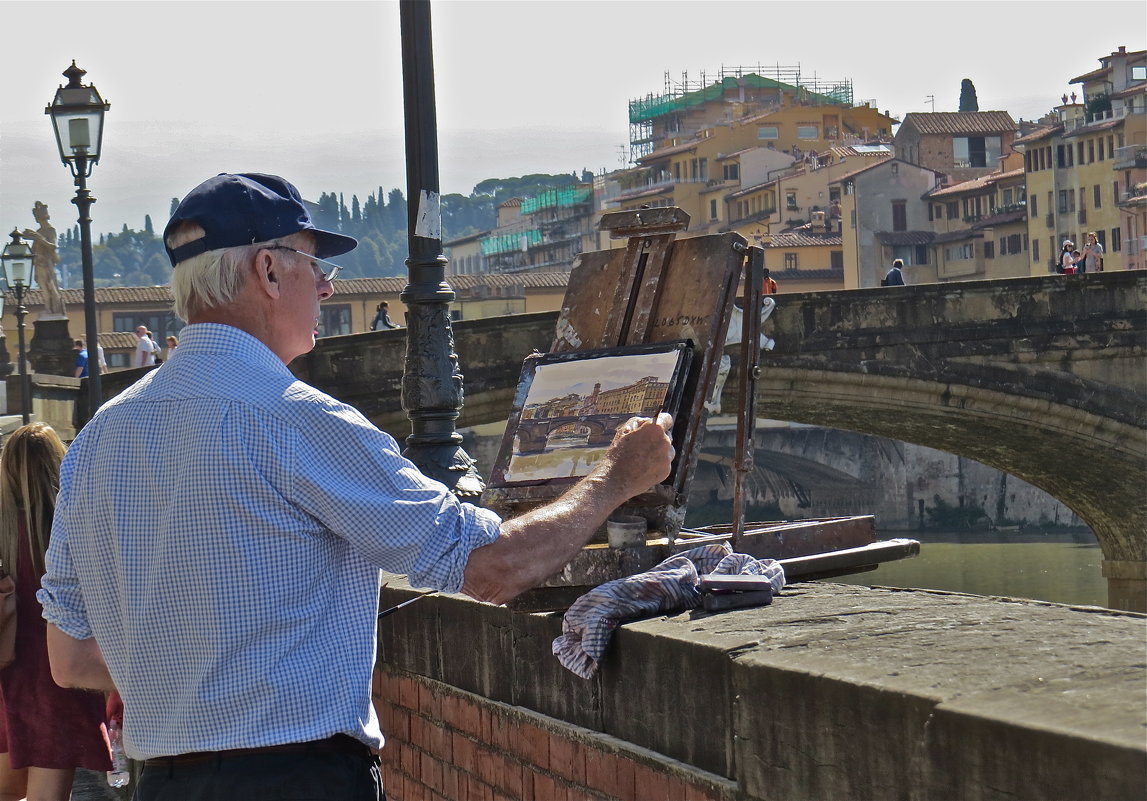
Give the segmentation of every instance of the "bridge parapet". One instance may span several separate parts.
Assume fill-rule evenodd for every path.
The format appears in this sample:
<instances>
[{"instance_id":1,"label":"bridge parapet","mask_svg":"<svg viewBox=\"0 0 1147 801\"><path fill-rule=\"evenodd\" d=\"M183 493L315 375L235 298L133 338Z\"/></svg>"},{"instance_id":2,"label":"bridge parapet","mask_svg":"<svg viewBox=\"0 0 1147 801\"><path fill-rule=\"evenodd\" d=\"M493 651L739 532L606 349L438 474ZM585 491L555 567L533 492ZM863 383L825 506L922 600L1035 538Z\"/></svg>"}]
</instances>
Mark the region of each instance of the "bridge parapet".
<instances>
[{"instance_id":1,"label":"bridge parapet","mask_svg":"<svg viewBox=\"0 0 1147 801\"><path fill-rule=\"evenodd\" d=\"M452 799L498 796L510 798L702 798L717 801L783 799L900 799L904 801L1093 799L1139 801L1147 790L1146 702L1142 679L1143 617L1104 610L938 592L894 590L814 582L787 587L770 607L712 615L697 611L628 623L616 630L598 675L586 682L559 666L549 644L562 631L561 616L517 613L454 596L425 599L381 623L376 703L389 741L383 755L386 782L411 798L437 793ZM387 606L414 596L391 580L382 600ZM456 793L433 787L440 772L453 777Z\"/></svg>"},{"instance_id":2,"label":"bridge parapet","mask_svg":"<svg viewBox=\"0 0 1147 801\"><path fill-rule=\"evenodd\" d=\"M763 356L757 408L762 416L884 436L959 454L1011 473L1059 498L1089 524L1103 548L1112 607L1147 610L1147 363L1147 273L1122 271L1075 277L1060 276L783 295L766 325L777 346Z\"/></svg>"}]
</instances>

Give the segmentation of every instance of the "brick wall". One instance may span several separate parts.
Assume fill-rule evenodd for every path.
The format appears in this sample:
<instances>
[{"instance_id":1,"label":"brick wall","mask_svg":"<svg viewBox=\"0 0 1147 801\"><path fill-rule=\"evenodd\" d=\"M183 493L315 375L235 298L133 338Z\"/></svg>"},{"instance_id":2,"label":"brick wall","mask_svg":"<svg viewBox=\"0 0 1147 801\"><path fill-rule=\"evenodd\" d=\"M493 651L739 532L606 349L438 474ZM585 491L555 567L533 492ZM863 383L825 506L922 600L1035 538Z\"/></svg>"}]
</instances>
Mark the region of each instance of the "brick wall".
<instances>
[{"instance_id":1,"label":"brick wall","mask_svg":"<svg viewBox=\"0 0 1147 801\"><path fill-rule=\"evenodd\" d=\"M374 671L374 701L387 741L381 755L387 795L391 801L580 801L586 799L621 801L731 801L735 796L735 783L617 739L517 707L493 701L423 677L381 666Z\"/></svg>"}]
</instances>

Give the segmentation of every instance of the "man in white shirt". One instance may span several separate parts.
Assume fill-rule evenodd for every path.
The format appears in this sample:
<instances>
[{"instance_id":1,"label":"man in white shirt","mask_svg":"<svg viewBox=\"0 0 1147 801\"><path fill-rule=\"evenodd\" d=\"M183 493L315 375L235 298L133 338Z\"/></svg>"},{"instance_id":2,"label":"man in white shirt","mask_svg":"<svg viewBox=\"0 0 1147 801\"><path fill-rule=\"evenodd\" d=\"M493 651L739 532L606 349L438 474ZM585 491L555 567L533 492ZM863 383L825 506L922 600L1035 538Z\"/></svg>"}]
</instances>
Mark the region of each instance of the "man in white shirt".
<instances>
[{"instance_id":1,"label":"man in white shirt","mask_svg":"<svg viewBox=\"0 0 1147 801\"><path fill-rule=\"evenodd\" d=\"M150 366L155 364L155 355L156 347L154 343L148 335L148 329L144 326L140 325L134 330L137 337L137 344L133 359L133 367L140 367Z\"/></svg>"}]
</instances>

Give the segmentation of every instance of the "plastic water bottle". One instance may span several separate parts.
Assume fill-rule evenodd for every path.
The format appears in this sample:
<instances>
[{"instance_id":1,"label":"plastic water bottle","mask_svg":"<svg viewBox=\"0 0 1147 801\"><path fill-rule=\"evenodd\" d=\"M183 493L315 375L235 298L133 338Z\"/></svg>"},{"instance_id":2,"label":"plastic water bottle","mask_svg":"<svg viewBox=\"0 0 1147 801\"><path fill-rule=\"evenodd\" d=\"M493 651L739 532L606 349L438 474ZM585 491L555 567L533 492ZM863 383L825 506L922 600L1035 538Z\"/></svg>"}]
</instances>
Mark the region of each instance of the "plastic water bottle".
<instances>
[{"instance_id":1,"label":"plastic water bottle","mask_svg":"<svg viewBox=\"0 0 1147 801\"><path fill-rule=\"evenodd\" d=\"M107 772L107 780L109 785L116 788L127 786L130 780L129 761L123 746L121 725L114 719L108 723L107 727L111 749L112 769Z\"/></svg>"}]
</instances>

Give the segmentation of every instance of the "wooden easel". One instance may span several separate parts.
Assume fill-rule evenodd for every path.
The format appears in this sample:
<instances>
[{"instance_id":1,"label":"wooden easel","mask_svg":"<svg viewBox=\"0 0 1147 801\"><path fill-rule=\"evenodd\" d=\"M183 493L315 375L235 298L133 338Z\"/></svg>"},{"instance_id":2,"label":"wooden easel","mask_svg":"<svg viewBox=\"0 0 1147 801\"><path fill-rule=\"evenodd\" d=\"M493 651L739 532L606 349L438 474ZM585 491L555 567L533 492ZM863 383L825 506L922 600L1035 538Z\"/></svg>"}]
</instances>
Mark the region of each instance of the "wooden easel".
<instances>
[{"instance_id":1,"label":"wooden easel","mask_svg":"<svg viewBox=\"0 0 1147 801\"><path fill-rule=\"evenodd\" d=\"M687 494L704 434L707 402L712 395L740 278L745 274L745 318L740 365L740 412L734 516L738 537L744 523L743 476L752 466L752 427L759 339L763 250L748 247L744 238L733 232L676 240L677 233L686 229L690 217L680 208L668 207L606 213L598 226L614 239L628 239L626 248L583 253L572 270L550 353L563 353L685 340L692 341L693 351L672 436L678 453L671 480L626 503L617 513L643 515L660 542L673 543L684 521ZM509 517L556 497L558 489L545 486L488 487L482 503Z\"/></svg>"}]
</instances>

